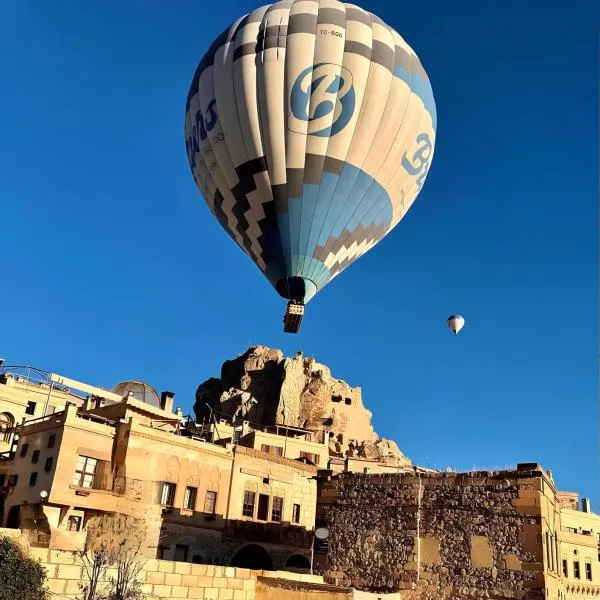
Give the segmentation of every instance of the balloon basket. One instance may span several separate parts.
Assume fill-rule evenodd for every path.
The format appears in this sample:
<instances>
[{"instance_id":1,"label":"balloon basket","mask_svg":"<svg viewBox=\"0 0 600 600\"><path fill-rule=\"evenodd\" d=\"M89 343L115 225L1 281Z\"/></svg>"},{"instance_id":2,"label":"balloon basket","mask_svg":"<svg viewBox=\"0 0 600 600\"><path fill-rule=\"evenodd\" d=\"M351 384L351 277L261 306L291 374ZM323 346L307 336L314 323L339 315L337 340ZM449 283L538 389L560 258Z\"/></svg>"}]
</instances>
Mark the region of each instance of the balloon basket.
<instances>
[{"instance_id":1,"label":"balloon basket","mask_svg":"<svg viewBox=\"0 0 600 600\"><path fill-rule=\"evenodd\" d=\"M304 304L293 300L288 302L287 308L283 319L284 325L284 332L289 333L296 333L299 331L302 321L304 313Z\"/></svg>"}]
</instances>

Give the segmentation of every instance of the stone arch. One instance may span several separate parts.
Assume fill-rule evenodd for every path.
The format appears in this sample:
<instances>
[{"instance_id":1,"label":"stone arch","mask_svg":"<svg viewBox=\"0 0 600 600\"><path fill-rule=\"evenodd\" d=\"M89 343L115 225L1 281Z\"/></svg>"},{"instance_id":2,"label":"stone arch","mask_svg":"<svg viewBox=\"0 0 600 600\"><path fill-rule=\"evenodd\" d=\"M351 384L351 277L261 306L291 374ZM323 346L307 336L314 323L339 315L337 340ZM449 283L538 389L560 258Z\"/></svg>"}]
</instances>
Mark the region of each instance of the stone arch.
<instances>
[{"instance_id":1,"label":"stone arch","mask_svg":"<svg viewBox=\"0 0 600 600\"><path fill-rule=\"evenodd\" d=\"M287 558L283 568L290 569L299 570L303 570L310 571L310 560L306 556L299 554L294 554Z\"/></svg>"},{"instance_id":2,"label":"stone arch","mask_svg":"<svg viewBox=\"0 0 600 600\"><path fill-rule=\"evenodd\" d=\"M8 412L4 412L0 414L0 441L9 442L10 438L15 421L14 416Z\"/></svg>"},{"instance_id":3,"label":"stone arch","mask_svg":"<svg viewBox=\"0 0 600 600\"><path fill-rule=\"evenodd\" d=\"M273 564L271 556L265 548L257 544L249 544L238 550L231 561L230 566L258 570L273 570Z\"/></svg>"}]
</instances>

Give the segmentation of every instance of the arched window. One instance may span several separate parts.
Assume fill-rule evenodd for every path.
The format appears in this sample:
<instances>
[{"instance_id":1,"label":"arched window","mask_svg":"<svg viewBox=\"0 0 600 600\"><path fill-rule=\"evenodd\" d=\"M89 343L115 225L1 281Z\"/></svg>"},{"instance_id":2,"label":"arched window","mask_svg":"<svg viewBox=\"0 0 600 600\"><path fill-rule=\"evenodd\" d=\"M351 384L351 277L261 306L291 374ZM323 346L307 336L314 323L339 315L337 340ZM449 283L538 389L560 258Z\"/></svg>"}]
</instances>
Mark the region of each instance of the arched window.
<instances>
[{"instance_id":1,"label":"arched window","mask_svg":"<svg viewBox=\"0 0 600 600\"><path fill-rule=\"evenodd\" d=\"M14 424L14 417L9 413L0 413L0 441L9 442L10 438Z\"/></svg>"},{"instance_id":2,"label":"arched window","mask_svg":"<svg viewBox=\"0 0 600 600\"><path fill-rule=\"evenodd\" d=\"M261 546L255 544L251 544L244 547L238 551L231 562L230 566L260 570L273 570L273 565L272 560L268 552Z\"/></svg>"}]
</instances>

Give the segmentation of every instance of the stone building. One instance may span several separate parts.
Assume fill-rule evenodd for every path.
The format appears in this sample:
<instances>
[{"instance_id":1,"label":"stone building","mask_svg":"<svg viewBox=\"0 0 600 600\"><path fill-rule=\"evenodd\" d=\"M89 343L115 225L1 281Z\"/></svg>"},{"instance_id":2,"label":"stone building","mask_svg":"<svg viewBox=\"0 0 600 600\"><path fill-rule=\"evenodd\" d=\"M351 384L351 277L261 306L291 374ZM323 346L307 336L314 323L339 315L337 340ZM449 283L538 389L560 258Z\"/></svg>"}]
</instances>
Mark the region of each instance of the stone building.
<instances>
[{"instance_id":1,"label":"stone building","mask_svg":"<svg viewBox=\"0 0 600 600\"><path fill-rule=\"evenodd\" d=\"M173 395L165 391L160 397L149 385L140 382L123 382L109 392L98 388L78 406L67 405L65 410L31 419L16 428L16 445L0 462L0 485L4 507L4 524L25 529L31 542L52 548L79 549L85 544L86 525L91 517L108 512L145 519L148 534L147 551L150 555L170 560L273 569L288 568L307 571L310 567L312 532L316 510L317 468L311 458L327 456L322 443L313 442L307 432L279 430L255 430L241 420L241 427L214 420L203 425L184 420L180 413L173 413ZM227 438L222 435L227 426L235 434Z\"/></svg>"},{"instance_id":2,"label":"stone building","mask_svg":"<svg viewBox=\"0 0 600 600\"><path fill-rule=\"evenodd\" d=\"M316 526L329 529L327 543L316 553L314 566L330 583L382 594L397 592L402 599L482 598L509 599L561 599L600 596L600 570L598 538L600 531L600 516L589 512L589 500L582 502L583 511L577 510L577 494L559 494L550 474L535 463L520 464L515 471L386 475L348 474L324 477L320 483Z\"/></svg>"}]
</instances>

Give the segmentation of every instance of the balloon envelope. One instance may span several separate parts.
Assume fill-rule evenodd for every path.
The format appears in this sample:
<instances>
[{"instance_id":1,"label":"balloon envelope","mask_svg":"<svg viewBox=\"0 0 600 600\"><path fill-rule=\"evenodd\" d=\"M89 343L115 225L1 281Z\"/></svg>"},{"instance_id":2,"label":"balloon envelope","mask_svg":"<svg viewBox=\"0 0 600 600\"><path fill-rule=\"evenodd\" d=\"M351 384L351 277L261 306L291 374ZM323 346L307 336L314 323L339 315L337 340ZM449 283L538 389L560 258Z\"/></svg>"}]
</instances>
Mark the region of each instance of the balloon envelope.
<instances>
[{"instance_id":1,"label":"balloon envelope","mask_svg":"<svg viewBox=\"0 0 600 600\"><path fill-rule=\"evenodd\" d=\"M449 327L454 334L458 334L463 327L464 327L465 321L463 317L459 315L453 315L448 318L447 322Z\"/></svg>"},{"instance_id":2,"label":"balloon envelope","mask_svg":"<svg viewBox=\"0 0 600 600\"><path fill-rule=\"evenodd\" d=\"M317 2L285 0L259 8L234 22L213 43L200 62L189 89L185 119L186 150L194 179L213 215L283 297L307 302L325 285L376 244L402 219L422 188L433 157L436 126L436 109L429 80L416 54L396 31L375 16L356 6L332 0Z\"/></svg>"}]
</instances>

